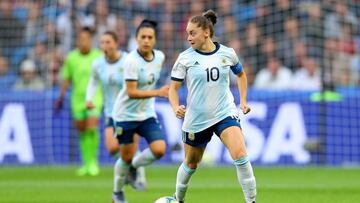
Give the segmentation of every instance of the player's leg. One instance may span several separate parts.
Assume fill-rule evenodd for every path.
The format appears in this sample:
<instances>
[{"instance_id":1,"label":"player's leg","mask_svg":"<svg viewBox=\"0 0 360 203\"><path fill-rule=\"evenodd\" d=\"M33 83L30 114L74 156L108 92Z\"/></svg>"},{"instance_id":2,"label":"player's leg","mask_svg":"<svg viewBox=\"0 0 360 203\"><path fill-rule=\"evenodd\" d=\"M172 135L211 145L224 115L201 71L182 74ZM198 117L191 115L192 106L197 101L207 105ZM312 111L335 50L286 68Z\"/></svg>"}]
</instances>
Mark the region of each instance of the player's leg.
<instances>
[{"instance_id":1,"label":"player's leg","mask_svg":"<svg viewBox=\"0 0 360 203\"><path fill-rule=\"evenodd\" d=\"M80 154L82 161L82 167L77 170L77 175L82 176L87 174L88 173L88 169L90 162L91 157L90 156L89 150L91 143L90 137L88 136L88 132L86 128L86 112L84 107L76 103L72 102L72 116L74 120L74 124L79 133L79 138Z\"/></svg>"},{"instance_id":2,"label":"player's leg","mask_svg":"<svg viewBox=\"0 0 360 203\"><path fill-rule=\"evenodd\" d=\"M125 184L126 177L129 171L129 168L134 155L135 155L137 149L137 145L135 145L133 141L133 137L137 124L134 122L116 122L115 126L117 137L118 142L120 145L120 156L116 162L114 168L114 182L113 201L116 203L125 203L127 202L125 198L123 188Z\"/></svg>"},{"instance_id":3,"label":"player's leg","mask_svg":"<svg viewBox=\"0 0 360 203\"><path fill-rule=\"evenodd\" d=\"M197 133L193 133L183 132L182 139L184 143L185 159L183 163L180 166L177 173L176 184L176 188L175 197L178 201L183 202L185 198L189 182L191 177L196 170L201 160L205 150L207 144L211 139L213 132L212 127L209 128Z\"/></svg>"},{"instance_id":4,"label":"player's leg","mask_svg":"<svg viewBox=\"0 0 360 203\"><path fill-rule=\"evenodd\" d=\"M114 135L114 122L112 118L110 117L106 117L105 120L105 130L104 135L105 133L104 140L105 146L109 154L114 157L118 158L119 156L120 150L120 146L116 137L116 135Z\"/></svg>"},{"instance_id":5,"label":"player's leg","mask_svg":"<svg viewBox=\"0 0 360 203\"><path fill-rule=\"evenodd\" d=\"M89 174L94 176L99 174L100 170L99 171L98 160L99 138L99 133L98 128L99 120L97 115L92 115L88 117L86 121L87 123L87 128L88 134L90 141L89 151L90 161L89 170Z\"/></svg>"},{"instance_id":6,"label":"player's leg","mask_svg":"<svg viewBox=\"0 0 360 203\"><path fill-rule=\"evenodd\" d=\"M240 126L235 119L229 118L224 119L217 130L217 134L220 134L220 137L225 146L227 147L236 167L237 172L238 180L242 187L245 197L247 203L255 203L256 195L256 181L254 176L252 167L246 152L245 142L244 137L240 128Z\"/></svg>"},{"instance_id":7,"label":"player's leg","mask_svg":"<svg viewBox=\"0 0 360 203\"><path fill-rule=\"evenodd\" d=\"M185 155L185 159L178 169L177 173L176 184L176 188L175 197L178 201L183 202L185 198L190 179L191 177L195 172L200 162L202 157L205 150L205 147L194 147L189 145L185 143L184 146Z\"/></svg>"},{"instance_id":8,"label":"player's leg","mask_svg":"<svg viewBox=\"0 0 360 203\"><path fill-rule=\"evenodd\" d=\"M164 138L164 135L158 122L155 118L150 118L140 123L142 124L136 129L138 133L145 138L149 145L149 147L145 149L133 158L132 165L135 168L148 165L161 158L165 153L166 146Z\"/></svg>"}]
</instances>

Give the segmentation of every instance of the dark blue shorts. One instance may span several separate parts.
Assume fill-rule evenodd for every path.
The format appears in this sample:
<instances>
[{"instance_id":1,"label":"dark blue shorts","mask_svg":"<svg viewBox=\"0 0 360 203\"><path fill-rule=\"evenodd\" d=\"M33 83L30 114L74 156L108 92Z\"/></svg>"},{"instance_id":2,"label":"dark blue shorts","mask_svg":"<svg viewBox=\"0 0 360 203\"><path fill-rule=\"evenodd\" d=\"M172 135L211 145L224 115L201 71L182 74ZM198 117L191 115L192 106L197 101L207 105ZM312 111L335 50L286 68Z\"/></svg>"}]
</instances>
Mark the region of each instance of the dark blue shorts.
<instances>
[{"instance_id":1,"label":"dark blue shorts","mask_svg":"<svg viewBox=\"0 0 360 203\"><path fill-rule=\"evenodd\" d=\"M114 121L112 117L105 117L105 128L112 127L114 128Z\"/></svg>"},{"instance_id":2,"label":"dark blue shorts","mask_svg":"<svg viewBox=\"0 0 360 203\"><path fill-rule=\"evenodd\" d=\"M142 121L133 121L119 122L115 122L116 126L115 126L117 137L119 144L128 144L133 143L133 139L134 133L136 133L145 138L148 144L152 143L153 141L160 140L164 140L164 135L161 127L157 119L152 117Z\"/></svg>"},{"instance_id":3,"label":"dark blue shorts","mask_svg":"<svg viewBox=\"0 0 360 203\"><path fill-rule=\"evenodd\" d=\"M189 146L198 147L206 147L207 144L211 139L214 132L219 138L221 134L226 128L227 128L231 126L238 126L240 129L241 127L238 119L233 117L229 116L210 127L202 131L195 133L191 133L183 131L182 135L182 139L184 143L191 145Z\"/></svg>"}]
</instances>

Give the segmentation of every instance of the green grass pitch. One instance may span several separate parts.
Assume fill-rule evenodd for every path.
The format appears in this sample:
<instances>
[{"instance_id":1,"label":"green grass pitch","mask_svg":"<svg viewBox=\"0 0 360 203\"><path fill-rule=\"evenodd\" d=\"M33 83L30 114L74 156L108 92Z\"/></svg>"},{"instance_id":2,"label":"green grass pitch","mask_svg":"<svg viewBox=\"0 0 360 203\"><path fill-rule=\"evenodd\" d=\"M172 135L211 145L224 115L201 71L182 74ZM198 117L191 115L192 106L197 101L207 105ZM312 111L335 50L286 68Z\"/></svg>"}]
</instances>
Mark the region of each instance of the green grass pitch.
<instances>
[{"instance_id":1,"label":"green grass pitch","mask_svg":"<svg viewBox=\"0 0 360 203\"><path fill-rule=\"evenodd\" d=\"M0 169L0 203L110 203L112 187L112 167L103 167L100 175L96 177L77 177L75 173L76 167L2 167ZM258 203L353 203L360 202L360 168L349 169L339 168L307 168L254 167L258 188ZM192 178L186 201L188 203L244 203L243 194L237 182L235 169L231 167L201 167ZM146 192L137 192L128 186L124 189L129 203L152 203L159 197L173 194L174 189L177 166L160 166L156 165L147 168L147 176L149 187Z\"/></svg>"}]
</instances>

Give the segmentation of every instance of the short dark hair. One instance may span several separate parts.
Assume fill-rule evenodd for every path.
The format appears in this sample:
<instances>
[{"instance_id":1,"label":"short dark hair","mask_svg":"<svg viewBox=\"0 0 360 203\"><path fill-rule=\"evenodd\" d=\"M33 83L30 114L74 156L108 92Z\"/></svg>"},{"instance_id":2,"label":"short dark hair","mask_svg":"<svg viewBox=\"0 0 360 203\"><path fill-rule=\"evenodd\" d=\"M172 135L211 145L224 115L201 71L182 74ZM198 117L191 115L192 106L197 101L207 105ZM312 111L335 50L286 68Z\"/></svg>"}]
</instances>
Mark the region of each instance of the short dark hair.
<instances>
[{"instance_id":1,"label":"short dark hair","mask_svg":"<svg viewBox=\"0 0 360 203\"><path fill-rule=\"evenodd\" d=\"M104 35L108 35L112 37L115 42L118 42L119 38L118 40L118 35L113 31L107 31L102 34Z\"/></svg>"},{"instance_id":2,"label":"short dark hair","mask_svg":"<svg viewBox=\"0 0 360 203\"><path fill-rule=\"evenodd\" d=\"M93 31L90 27L86 26L84 27L82 27L80 31L81 32L86 32L90 34L92 37L94 32Z\"/></svg>"},{"instance_id":3,"label":"short dark hair","mask_svg":"<svg viewBox=\"0 0 360 203\"><path fill-rule=\"evenodd\" d=\"M136 36L137 36L140 29L146 27L154 29L155 33L155 37L157 33L157 27L158 23L155 21L147 19L144 19L137 28L136 31Z\"/></svg>"}]
</instances>

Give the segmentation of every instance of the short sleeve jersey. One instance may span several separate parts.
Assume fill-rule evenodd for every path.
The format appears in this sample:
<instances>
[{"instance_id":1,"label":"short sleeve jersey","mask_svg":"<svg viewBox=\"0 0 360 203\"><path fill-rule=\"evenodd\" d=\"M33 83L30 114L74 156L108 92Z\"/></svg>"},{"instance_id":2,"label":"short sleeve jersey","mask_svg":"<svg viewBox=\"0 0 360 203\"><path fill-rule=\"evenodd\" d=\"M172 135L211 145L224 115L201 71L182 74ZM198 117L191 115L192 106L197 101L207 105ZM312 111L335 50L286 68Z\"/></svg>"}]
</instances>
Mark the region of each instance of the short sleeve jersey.
<instances>
[{"instance_id":1,"label":"short sleeve jersey","mask_svg":"<svg viewBox=\"0 0 360 203\"><path fill-rule=\"evenodd\" d=\"M150 61L145 60L136 49L128 54L125 61L124 77L125 81L137 81L137 88L141 90L148 90L155 89L157 82L160 76L161 68L165 59L164 53L158 50L153 50L154 58ZM119 122L126 121L142 121L147 119L151 117L156 117L155 106L155 98L137 99L133 99L129 98L127 91L126 85L124 83L124 88L120 91L116 99L112 115L114 120Z\"/></svg>"},{"instance_id":2,"label":"short sleeve jersey","mask_svg":"<svg viewBox=\"0 0 360 203\"><path fill-rule=\"evenodd\" d=\"M234 50L215 42L216 49L214 51L206 53L190 48L180 54L172 69L171 75L171 79L175 81L181 81L185 80L188 91L187 96L187 108L182 129L185 131L194 133L202 131L229 116L236 115L237 111L233 96L229 87L229 73L231 69L234 74L240 74L243 70L242 66Z\"/></svg>"},{"instance_id":3,"label":"short sleeve jersey","mask_svg":"<svg viewBox=\"0 0 360 203\"><path fill-rule=\"evenodd\" d=\"M101 82L103 90L104 100L104 110L105 116L110 117L112 116L112 111L114 103L118 93L123 87L124 62L128 52L121 51L120 58L116 61L111 63L103 56L95 60L93 64L93 75L94 79Z\"/></svg>"},{"instance_id":4,"label":"short sleeve jersey","mask_svg":"<svg viewBox=\"0 0 360 203\"><path fill-rule=\"evenodd\" d=\"M92 68L92 64L94 60L102 55L101 51L97 49L91 49L90 53L85 55L81 54L79 50L74 50L69 53L64 63L62 77L65 80L70 80L72 85L71 101L72 105L85 105L86 101L85 100L87 87L91 74ZM102 105L102 95L101 88L98 88L93 100L95 105L100 106Z\"/></svg>"}]
</instances>

